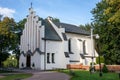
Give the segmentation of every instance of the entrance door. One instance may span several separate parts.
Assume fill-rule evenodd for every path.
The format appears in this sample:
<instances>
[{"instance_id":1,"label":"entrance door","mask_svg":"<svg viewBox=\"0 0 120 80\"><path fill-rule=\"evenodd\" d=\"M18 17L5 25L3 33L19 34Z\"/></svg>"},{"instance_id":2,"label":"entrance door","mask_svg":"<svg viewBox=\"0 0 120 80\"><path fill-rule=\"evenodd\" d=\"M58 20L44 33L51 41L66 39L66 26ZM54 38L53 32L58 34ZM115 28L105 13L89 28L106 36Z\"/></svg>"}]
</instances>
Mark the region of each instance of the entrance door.
<instances>
[{"instance_id":1,"label":"entrance door","mask_svg":"<svg viewBox=\"0 0 120 80\"><path fill-rule=\"evenodd\" d=\"M28 53L26 60L26 67L31 67L31 57Z\"/></svg>"}]
</instances>

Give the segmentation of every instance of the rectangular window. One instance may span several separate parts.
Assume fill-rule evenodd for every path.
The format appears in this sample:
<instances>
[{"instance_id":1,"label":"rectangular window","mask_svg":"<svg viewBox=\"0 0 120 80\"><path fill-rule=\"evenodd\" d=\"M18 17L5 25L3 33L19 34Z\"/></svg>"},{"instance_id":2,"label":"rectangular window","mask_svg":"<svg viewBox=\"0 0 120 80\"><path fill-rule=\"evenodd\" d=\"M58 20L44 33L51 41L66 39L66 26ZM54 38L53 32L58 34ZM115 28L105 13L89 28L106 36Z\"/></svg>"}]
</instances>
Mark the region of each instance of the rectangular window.
<instances>
[{"instance_id":1,"label":"rectangular window","mask_svg":"<svg viewBox=\"0 0 120 80\"><path fill-rule=\"evenodd\" d=\"M69 39L68 42L68 49L70 53L71 51L71 39Z\"/></svg>"},{"instance_id":2,"label":"rectangular window","mask_svg":"<svg viewBox=\"0 0 120 80\"><path fill-rule=\"evenodd\" d=\"M77 39L79 40L79 44L80 54L83 54L83 41L81 39Z\"/></svg>"},{"instance_id":3,"label":"rectangular window","mask_svg":"<svg viewBox=\"0 0 120 80\"><path fill-rule=\"evenodd\" d=\"M47 63L50 63L50 53L47 53Z\"/></svg>"},{"instance_id":4,"label":"rectangular window","mask_svg":"<svg viewBox=\"0 0 120 80\"><path fill-rule=\"evenodd\" d=\"M85 40L83 42L83 53L86 54L86 51Z\"/></svg>"},{"instance_id":5,"label":"rectangular window","mask_svg":"<svg viewBox=\"0 0 120 80\"><path fill-rule=\"evenodd\" d=\"M52 55L52 63L55 63L55 58L54 60L55 56L55 53L52 53L51 57Z\"/></svg>"}]
</instances>

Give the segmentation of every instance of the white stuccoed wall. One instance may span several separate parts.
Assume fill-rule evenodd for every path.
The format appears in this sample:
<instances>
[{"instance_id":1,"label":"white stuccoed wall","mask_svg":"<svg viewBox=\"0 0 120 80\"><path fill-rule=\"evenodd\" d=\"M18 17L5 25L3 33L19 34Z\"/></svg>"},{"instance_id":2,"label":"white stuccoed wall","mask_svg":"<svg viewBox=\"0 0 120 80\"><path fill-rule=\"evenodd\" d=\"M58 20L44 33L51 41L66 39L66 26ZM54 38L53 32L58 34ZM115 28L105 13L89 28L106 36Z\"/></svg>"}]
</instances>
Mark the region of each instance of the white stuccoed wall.
<instances>
[{"instance_id":1,"label":"white stuccoed wall","mask_svg":"<svg viewBox=\"0 0 120 80\"><path fill-rule=\"evenodd\" d=\"M45 40L42 39L45 37L45 26L43 25L41 25L39 29L40 30L40 34L38 35L40 35L39 39L40 37L39 48L41 51L41 52L45 52ZM41 65L40 66L41 70L45 70L45 53L40 55L41 61Z\"/></svg>"},{"instance_id":2,"label":"white stuccoed wall","mask_svg":"<svg viewBox=\"0 0 120 80\"><path fill-rule=\"evenodd\" d=\"M23 62L24 66L25 68L26 66L26 57L22 54L21 53L19 60L19 68L23 68L22 65Z\"/></svg>"},{"instance_id":3,"label":"white stuccoed wall","mask_svg":"<svg viewBox=\"0 0 120 80\"><path fill-rule=\"evenodd\" d=\"M40 48L42 52L43 51L44 53L44 41L41 39L44 38L44 26L41 25L41 21L37 20L40 18L37 16L36 17L35 10L34 12L32 8L30 8L29 11L29 15L27 17L27 23L26 21L25 25L21 38L20 47L20 51L22 52L23 50L25 54L26 54L28 50L31 50L32 54L34 52L36 48ZM32 67L32 63L35 62L35 66L36 64L35 68L39 69L41 68L41 64L38 62L42 61L43 61L43 60L44 59L39 57L41 56L36 52L35 55L31 56L31 65ZM26 56L21 55L20 58L19 63L20 61L20 66L23 61L25 64L24 68L25 66L26 68ZM41 61L40 59L42 59Z\"/></svg>"},{"instance_id":4,"label":"white stuccoed wall","mask_svg":"<svg viewBox=\"0 0 120 80\"><path fill-rule=\"evenodd\" d=\"M65 41L63 42L64 46L64 52L68 52L69 54L68 47L68 41ZM65 59L66 65L71 63L69 61L70 59L70 57L68 57L66 58L65 56L66 61Z\"/></svg>"},{"instance_id":5,"label":"white stuccoed wall","mask_svg":"<svg viewBox=\"0 0 120 80\"><path fill-rule=\"evenodd\" d=\"M41 70L41 62L42 64L41 59L41 55L37 52L32 56L31 57L31 68ZM34 62L35 66L34 67L32 66Z\"/></svg>"},{"instance_id":6,"label":"white stuccoed wall","mask_svg":"<svg viewBox=\"0 0 120 80\"><path fill-rule=\"evenodd\" d=\"M86 56L92 56L91 45L91 39L87 37L84 35L74 34L70 33L66 33L68 39L72 38L71 39L71 44L72 42L71 46L72 45L71 51L75 54L70 54L70 60L80 60L80 62L73 62L73 64L77 64L82 63L84 65L90 65L90 62L92 62L92 59L91 58L87 58L83 59L81 58L80 53L83 52L80 47L81 47L83 46L79 44L81 44L79 40L77 39L81 39L82 41L85 40L86 42L85 46L86 44L86 52L88 55ZM99 56L97 55L99 54L95 53L96 56ZM95 58L94 61L95 63Z\"/></svg>"},{"instance_id":7,"label":"white stuccoed wall","mask_svg":"<svg viewBox=\"0 0 120 80\"><path fill-rule=\"evenodd\" d=\"M61 37L62 41L53 41L47 40L46 43L46 53L55 53L55 63L47 63L46 65L46 69L61 68L62 68L66 69L67 65L68 63L69 65L69 58L66 58L64 52L68 52L68 44L67 43L69 42L65 41L64 40L62 34L63 33L65 33L65 29L63 28L58 28L48 17L48 20L52 26L56 31L60 37Z\"/></svg>"},{"instance_id":8,"label":"white stuccoed wall","mask_svg":"<svg viewBox=\"0 0 120 80\"><path fill-rule=\"evenodd\" d=\"M40 18L37 16L36 17L35 10L34 12L32 8L30 8L29 11L29 15L27 17L27 22L25 23L25 27L23 31L23 33L21 37L21 51L24 51L25 54L28 50L31 50L31 52L34 52L35 49L41 47L39 46L40 44L41 37L44 37L43 34L39 35L41 32L39 29L39 28L41 25L41 21L37 20Z\"/></svg>"},{"instance_id":9,"label":"white stuccoed wall","mask_svg":"<svg viewBox=\"0 0 120 80\"><path fill-rule=\"evenodd\" d=\"M46 49L46 53L55 53L55 63L47 63L46 68L47 69L60 68L66 68L66 61L64 53L64 49L63 45L64 45L62 41L48 41L47 39L46 46L47 46ZM47 57L46 56L46 58L47 58Z\"/></svg>"}]
</instances>

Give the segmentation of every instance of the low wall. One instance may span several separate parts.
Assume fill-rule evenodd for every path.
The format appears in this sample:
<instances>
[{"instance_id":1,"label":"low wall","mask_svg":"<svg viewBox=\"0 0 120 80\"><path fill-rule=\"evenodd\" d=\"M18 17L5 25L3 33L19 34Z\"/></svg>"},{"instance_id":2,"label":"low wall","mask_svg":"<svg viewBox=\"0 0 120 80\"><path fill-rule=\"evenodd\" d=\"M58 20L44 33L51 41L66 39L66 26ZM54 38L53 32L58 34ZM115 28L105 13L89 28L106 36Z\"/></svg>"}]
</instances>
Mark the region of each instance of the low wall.
<instances>
[{"instance_id":1,"label":"low wall","mask_svg":"<svg viewBox=\"0 0 120 80\"><path fill-rule=\"evenodd\" d=\"M81 64L68 64L67 67L67 69L78 69L89 70L89 66L85 66L84 64L84 66Z\"/></svg>"},{"instance_id":2,"label":"low wall","mask_svg":"<svg viewBox=\"0 0 120 80\"><path fill-rule=\"evenodd\" d=\"M81 64L68 64L67 67L67 69L81 69L83 65Z\"/></svg>"},{"instance_id":3,"label":"low wall","mask_svg":"<svg viewBox=\"0 0 120 80\"><path fill-rule=\"evenodd\" d=\"M79 64L68 64L67 67L67 69L76 69L89 70L90 66ZM106 65L109 71L120 71L120 65ZM100 69L99 65L95 65L95 69L98 70ZM101 70L103 67L103 63L101 66Z\"/></svg>"},{"instance_id":4,"label":"low wall","mask_svg":"<svg viewBox=\"0 0 120 80\"><path fill-rule=\"evenodd\" d=\"M106 65L109 71L120 71L120 65ZM95 65L95 69L98 70L100 69L99 65ZM101 68L103 68L103 65L101 65Z\"/></svg>"}]
</instances>

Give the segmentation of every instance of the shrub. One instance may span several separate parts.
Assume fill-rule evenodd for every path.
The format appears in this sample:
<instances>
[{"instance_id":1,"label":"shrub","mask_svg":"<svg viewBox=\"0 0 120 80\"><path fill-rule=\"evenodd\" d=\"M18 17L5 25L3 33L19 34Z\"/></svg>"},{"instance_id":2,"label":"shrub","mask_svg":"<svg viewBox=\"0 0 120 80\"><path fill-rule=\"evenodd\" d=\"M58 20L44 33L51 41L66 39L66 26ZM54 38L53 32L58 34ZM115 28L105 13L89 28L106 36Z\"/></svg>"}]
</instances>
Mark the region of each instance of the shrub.
<instances>
[{"instance_id":1,"label":"shrub","mask_svg":"<svg viewBox=\"0 0 120 80\"><path fill-rule=\"evenodd\" d=\"M92 62L91 61L90 66L92 66ZM97 65L95 64L97 63L93 62L94 65Z\"/></svg>"},{"instance_id":2,"label":"shrub","mask_svg":"<svg viewBox=\"0 0 120 80\"><path fill-rule=\"evenodd\" d=\"M89 71L92 72L92 70L96 71L95 67L96 66L92 67L92 63L91 61ZM97 63L93 62L94 65L97 65L95 64Z\"/></svg>"},{"instance_id":3,"label":"shrub","mask_svg":"<svg viewBox=\"0 0 120 80\"><path fill-rule=\"evenodd\" d=\"M69 70L69 74L72 76L76 76L75 72L73 70Z\"/></svg>"},{"instance_id":4,"label":"shrub","mask_svg":"<svg viewBox=\"0 0 120 80\"><path fill-rule=\"evenodd\" d=\"M96 66L92 67L92 64L89 69L90 73L93 71L91 70L96 71L95 67Z\"/></svg>"},{"instance_id":5,"label":"shrub","mask_svg":"<svg viewBox=\"0 0 120 80\"><path fill-rule=\"evenodd\" d=\"M102 69L103 74L104 73L108 73L108 69L106 65L104 64L103 68Z\"/></svg>"},{"instance_id":6,"label":"shrub","mask_svg":"<svg viewBox=\"0 0 120 80\"><path fill-rule=\"evenodd\" d=\"M100 63L104 63L104 57L102 56L100 56ZM96 63L99 64L99 55L96 59Z\"/></svg>"}]
</instances>

